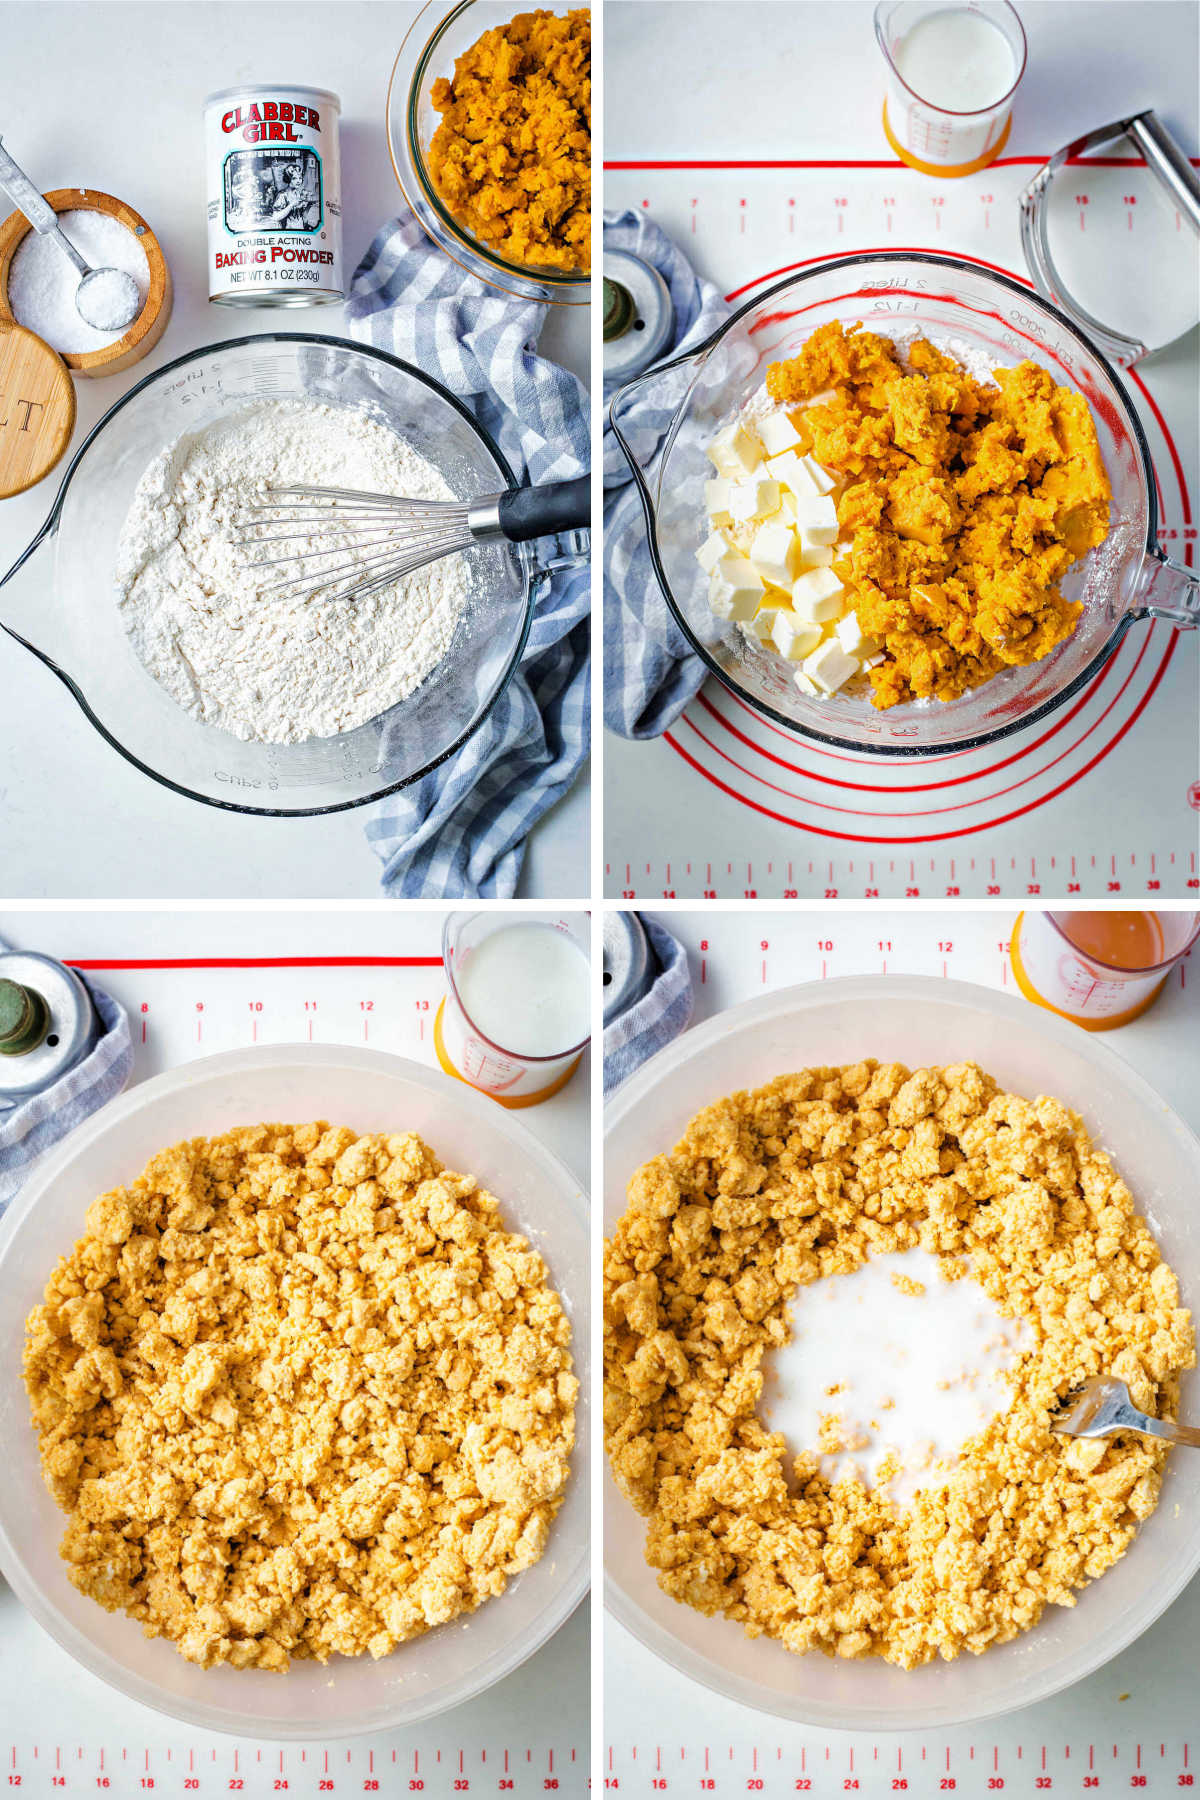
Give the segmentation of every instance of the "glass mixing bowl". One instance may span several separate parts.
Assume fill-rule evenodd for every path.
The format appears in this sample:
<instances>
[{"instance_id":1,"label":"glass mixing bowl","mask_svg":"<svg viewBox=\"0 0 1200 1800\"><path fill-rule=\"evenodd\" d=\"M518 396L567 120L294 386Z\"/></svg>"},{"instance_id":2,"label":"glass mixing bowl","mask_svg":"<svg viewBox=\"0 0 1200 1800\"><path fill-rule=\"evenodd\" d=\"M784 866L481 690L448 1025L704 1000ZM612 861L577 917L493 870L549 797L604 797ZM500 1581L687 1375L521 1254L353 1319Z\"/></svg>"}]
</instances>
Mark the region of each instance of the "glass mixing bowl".
<instances>
[{"instance_id":1,"label":"glass mixing bowl","mask_svg":"<svg viewBox=\"0 0 1200 1800\"><path fill-rule=\"evenodd\" d=\"M572 1175L514 1115L444 1074L386 1053L333 1046L294 1045L228 1052L195 1061L139 1085L79 1127L61 1147L45 1156L0 1225L0 1414L5 1446L5 1480L0 1485L0 1562L18 1597L54 1640L86 1669L132 1699L198 1727L270 1740L307 1741L410 1726L473 1698L513 1671L566 1621L587 1591L589 1575L589 1239L586 1198ZM472 1614L430 1631L381 1659L336 1657L326 1665L296 1660L285 1674L220 1666L206 1671L187 1661L165 1640L148 1640L135 1620L106 1611L72 1587L57 1551L67 1522L43 1483L21 1370L25 1320L56 1263L80 1236L86 1210L96 1195L129 1181L162 1146L262 1119L309 1120L332 1119L360 1131L416 1130L449 1166L468 1169L502 1200L504 1219L542 1255L571 1320L573 1359L581 1384L571 1478L543 1557Z\"/></svg>"},{"instance_id":2,"label":"glass mixing bowl","mask_svg":"<svg viewBox=\"0 0 1200 1800\"><path fill-rule=\"evenodd\" d=\"M435 80L452 75L455 62L488 30L508 24L521 8L506 0L427 0L402 42L390 78L386 106L388 139L393 169L407 204L435 244L457 264L484 282L512 294L550 304L586 305L590 292L590 273L561 271L510 262L473 235L452 214L436 190L427 165L426 155L442 117L430 100ZM540 9L562 15L580 9L569 0L545 0Z\"/></svg>"},{"instance_id":3,"label":"glass mixing bowl","mask_svg":"<svg viewBox=\"0 0 1200 1800\"><path fill-rule=\"evenodd\" d=\"M700 348L653 369L620 389L610 405L613 427L638 481L656 573L671 611L696 653L730 690L775 724L833 746L872 753L915 756L964 750L993 741L1044 718L1095 676L1136 621L1159 617L1184 628L1200 622L1200 585L1194 572L1170 560L1159 546L1155 479L1146 440L1129 396L1111 365L1062 314L1013 280L965 259L913 252L868 254L826 261L785 278L742 307ZM920 701L879 711L866 698L839 694L825 701L802 694L788 664L710 613L706 579L693 554L708 533L702 484L713 471L704 450L717 429L763 386L769 363L797 354L816 327L834 320L881 330L914 328L981 353L998 366L1033 359L1086 398L1093 414L1113 493L1110 537L1066 575L1062 591L1085 607L1073 636L1040 663L1009 670L950 702ZM665 438L639 430L633 407L650 419L670 416Z\"/></svg>"},{"instance_id":4,"label":"glass mixing bowl","mask_svg":"<svg viewBox=\"0 0 1200 1800\"><path fill-rule=\"evenodd\" d=\"M1200 1302L1200 1214L1194 1199L1200 1177L1200 1142L1140 1076L1105 1044L1068 1021L981 986L934 978L866 976L796 986L733 1008L687 1032L633 1075L606 1106L604 1232L610 1235L626 1203L625 1186L639 1165L678 1141L690 1117L720 1096L758 1086L784 1071L875 1059L918 1066L973 1060L1018 1095L1054 1094L1080 1113L1100 1146L1111 1153L1180 1282L1184 1306ZM604 1523L606 1602L619 1622L675 1668L732 1699L786 1719L836 1729L867 1731L944 1727L993 1716L1046 1699L1096 1670L1152 1625L1200 1567L1200 1455L1183 1448L1170 1455L1159 1505L1120 1561L1081 1592L1074 1608L1050 1606L1037 1626L998 1648L906 1672L874 1658L854 1661L789 1654L776 1640L749 1640L735 1621L704 1617L661 1592L643 1556L645 1525L606 1474ZM1181 1418L1196 1418L1199 1383L1194 1372L1184 1377Z\"/></svg>"},{"instance_id":5,"label":"glass mixing bowl","mask_svg":"<svg viewBox=\"0 0 1200 1800\"><path fill-rule=\"evenodd\" d=\"M345 734L294 745L247 743L189 716L146 671L125 632L112 596L117 544L136 486L147 466L170 441L263 399L303 399L363 409L409 441L443 475L456 497L476 497L514 486L514 477L500 452L457 399L429 377L382 351L333 338L283 333L236 339L192 352L151 375L112 407L75 454L48 518L33 543L0 581L0 623L64 680L93 724L130 762L167 787L220 808L275 816L329 813L361 805L418 779L459 749L488 716L518 663L535 605L550 574L530 546L488 543L467 550L471 595L446 657L414 692L378 718Z\"/></svg>"}]
</instances>

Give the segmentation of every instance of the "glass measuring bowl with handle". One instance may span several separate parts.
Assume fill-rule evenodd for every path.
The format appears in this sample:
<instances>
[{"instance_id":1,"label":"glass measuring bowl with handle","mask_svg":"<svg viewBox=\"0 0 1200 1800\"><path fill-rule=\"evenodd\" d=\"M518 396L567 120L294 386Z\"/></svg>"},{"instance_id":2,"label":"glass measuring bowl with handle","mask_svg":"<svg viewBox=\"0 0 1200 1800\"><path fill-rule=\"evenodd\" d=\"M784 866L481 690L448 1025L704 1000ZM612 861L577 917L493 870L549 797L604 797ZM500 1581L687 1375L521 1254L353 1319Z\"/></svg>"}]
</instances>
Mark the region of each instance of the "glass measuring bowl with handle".
<instances>
[{"instance_id":1,"label":"glass measuring bowl with handle","mask_svg":"<svg viewBox=\"0 0 1200 1800\"><path fill-rule=\"evenodd\" d=\"M476 911L448 913L443 926L442 945L447 991L435 1017L434 1047L442 1068L508 1108L524 1108L552 1098L570 1081L588 1041L589 923L587 914L528 912L509 914Z\"/></svg>"},{"instance_id":2,"label":"glass measuring bowl with handle","mask_svg":"<svg viewBox=\"0 0 1200 1800\"><path fill-rule=\"evenodd\" d=\"M523 545L495 539L466 550L471 594L446 656L412 694L375 720L335 737L290 744L246 742L188 715L146 671L124 630L114 598L114 571L121 528L142 473L168 443L261 401L305 401L361 408L400 435L442 474L455 495L466 498L515 485L508 462L459 400L426 374L375 348L299 332L248 336L194 351L149 376L109 410L75 454L43 528L0 581L0 625L57 673L101 735L134 765L167 787L218 808L274 816L322 814L359 806L419 779L460 748L487 718L518 664L535 605L556 567L586 559L586 536Z\"/></svg>"},{"instance_id":3,"label":"glass measuring bowl with handle","mask_svg":"<svg viewBox=\"0 0 1200 1800\"><path fill-rule=\"evenodd\" d=\"M740 307L701 347L652 369L619 389L609 407L612 426L635 476L645 512L652 561L669 608L689 643L715 677L756 712L784 729L848 750L909 757L962 751L997 740L1045 718L1096 677L1135 624L1155 618L1185 629L1200 623L1200 578L1161 549L1154 473L1146 438L1129 394L1111 364L1063 314L1016 281L970 259L910 252L864 254L825 261L789 274ZM768 364L796 355L816 328L832 320L886 333L920 331L941 342L981 352L996 366L1032 359L1047 368L1057 382L1080 391L1091 409L1112 490L1109 537L1065 575L1061 591L1084 606L1074 634L1041 662L1008 670L949 702L929 700L876 709L864 695L841 693L825 701L800 692L790 664L711 614L707 578L694 556L708 532L703 485L713 471L705 452L714 435L764 386ZM662 438L641 428L634 409L670 420Z\"/></svg>"}]
</instances>

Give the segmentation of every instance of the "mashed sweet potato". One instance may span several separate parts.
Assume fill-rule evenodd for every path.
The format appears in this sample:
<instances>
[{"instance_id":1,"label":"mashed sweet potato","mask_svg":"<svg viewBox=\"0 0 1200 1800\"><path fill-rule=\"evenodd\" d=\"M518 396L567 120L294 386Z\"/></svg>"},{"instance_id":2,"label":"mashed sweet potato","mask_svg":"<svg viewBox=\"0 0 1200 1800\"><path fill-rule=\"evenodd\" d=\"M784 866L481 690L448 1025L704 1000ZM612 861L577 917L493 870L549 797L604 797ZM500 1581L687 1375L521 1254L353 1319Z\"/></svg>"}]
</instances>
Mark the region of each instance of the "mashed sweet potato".
<instances>
[{"instance_id":1,"label":"mashed sweet potato","mask_svg":"<svg viewBox=\"0 0 1200 1800\"><path fill-rule=\"evenodd\" d=\"M438 79L432 90L433 106L444 115L430 146L429 165L436 188L456 218L477 238L509 262L568 271L587 270L590 260L590 12L581 8L563 17L546 11L519 14L506 26L487 31L456 63L452 80Z\"/></svg>"},{"instance_id":2,"label":"mashed sweet potato","mask_svg":"<svg viewBox=\"0 0 1200 1800\"><path fill-rule=\"evenodd\" d=\"M1074 630L1081 607L1063 597L1058 584L1069 567L1108 535L1110 490L1091 414L1082 395L1056 385L1048 372L1033 362L995 370L995 385L979 381L926 340L911 344L905 366L891 340L835 321L816 330L799 356L768 369L767 393L782 405L803 404L816 459L839 478L839 548L834 566L864 633L881 642L885 660L870 672L876 707L932 696L947 701L1013 665L1027 665L1045 657Z\"/></svg>"}]
</instances>

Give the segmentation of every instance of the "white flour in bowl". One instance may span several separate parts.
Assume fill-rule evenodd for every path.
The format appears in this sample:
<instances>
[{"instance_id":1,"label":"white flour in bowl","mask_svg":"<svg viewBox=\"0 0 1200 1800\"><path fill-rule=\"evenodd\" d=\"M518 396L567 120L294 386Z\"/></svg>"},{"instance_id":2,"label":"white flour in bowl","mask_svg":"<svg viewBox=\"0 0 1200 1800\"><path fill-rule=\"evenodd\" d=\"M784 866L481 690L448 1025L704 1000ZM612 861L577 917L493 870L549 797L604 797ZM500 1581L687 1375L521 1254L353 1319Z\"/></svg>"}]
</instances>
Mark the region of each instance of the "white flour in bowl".
<instances>
[{"instance_id":1,"label":"white flour in bowl","mask_svg":"<svg viewBox=\"0 0 1200 1800\"><path fill-rule=\"evenodd\" d=\"M446 558L377 593L355 601L273 593L287 572L250 566L250 551L234 541L233 531L266 483L335 486L428 500L455 499L443 477L406 442L362 411L300 401L263 401L168 446L142 475L122 530L116 560L117 603L126 629L145 668L190 715L248 741L292 743L344 733L376 717L415 690L447 653L468 596L468 570L461 555ZM338 562L373 554L346 548L351 539L315 535L261 554L343 547Z\"/></svg>"}]
</instances>

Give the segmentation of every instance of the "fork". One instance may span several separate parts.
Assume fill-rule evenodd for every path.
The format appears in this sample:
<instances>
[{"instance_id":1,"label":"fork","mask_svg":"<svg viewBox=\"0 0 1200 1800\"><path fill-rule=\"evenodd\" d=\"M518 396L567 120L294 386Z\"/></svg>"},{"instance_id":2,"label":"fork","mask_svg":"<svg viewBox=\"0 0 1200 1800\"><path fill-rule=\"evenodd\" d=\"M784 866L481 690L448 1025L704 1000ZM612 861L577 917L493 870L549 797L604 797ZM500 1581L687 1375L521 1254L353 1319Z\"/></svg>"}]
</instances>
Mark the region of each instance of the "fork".
<instances>
[{"instance_id":1,"label":"fork","mask_svg":"<svg viewBox=\"0 0 1200 1800\"><path fill-rule=\"evenodd\" d=\"M1097 1377L1089 1380L1064 1397L1051 1427L1054 1432L1084 1438L1107 1437L1126 1431L1135 1431L1177 1443L1200 1447L1200 1428L1153 1418L1139 1411L1134 1405L1126 1383L1116 1378Z\"/></svg>"}]
</instances>

